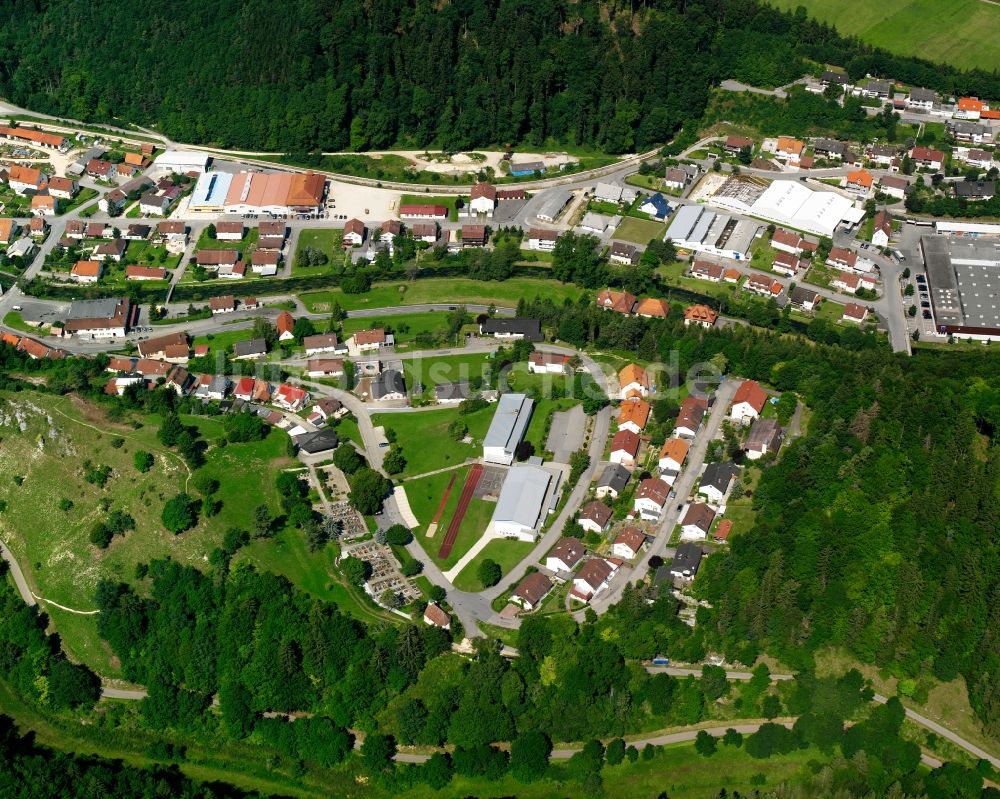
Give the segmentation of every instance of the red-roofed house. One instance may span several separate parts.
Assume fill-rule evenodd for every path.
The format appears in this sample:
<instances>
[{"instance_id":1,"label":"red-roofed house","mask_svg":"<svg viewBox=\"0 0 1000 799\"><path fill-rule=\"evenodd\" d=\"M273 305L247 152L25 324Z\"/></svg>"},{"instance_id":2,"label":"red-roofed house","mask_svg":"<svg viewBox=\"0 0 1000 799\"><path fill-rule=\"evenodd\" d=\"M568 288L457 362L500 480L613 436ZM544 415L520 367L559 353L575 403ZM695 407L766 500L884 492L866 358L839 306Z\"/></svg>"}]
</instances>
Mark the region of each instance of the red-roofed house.
<instances>
[{"instance_id":1,"label":"red-roofed house","mask_svg":"<svg viewBox=\"0 0 1000 799\"><path fill-rule=\"evenodd\" d=\"M667 483L660 479L651 477L640 482L634 498L634 510L641 518L654 521L658 520L666 505L669 497L670 487Z\"/></svg>"},{"instance_id":2,"label":"red-roofed house","mask_svg":"<svg viewBox=\"0 0 1000 799\"><path fill-rule=\"evenodd\" d=\"M736 421L742 421L756 419L762 411L767 401L767 394L758 383L752 380L745 380L739 387L735 393L730 411L730 418Z\"/></svg>"},{"instance_id":3,"label":"red-roofed house","mask_svg":"<svg viewBox=\"0 0 1000 799\"><path fill-rule=\"evenodd\" d=\"M612 546L612 556L627 560L631 560L638 556L645 544L646 540L646 536L639 528L633 527L625 527L616 538Z\"/></svg>"},{"instance_id":4,"label":"red-roofed house","mask_svg":"<svg viewBox=\"0 0 1000 799\"><path fill-rule=\"evenodd\" d=\"M629 430L639 435L647 424L651 409L650 404L641 398L633 397L622 402L617 420L618 430Z\"/></svg>"},{"instance_id":5,"label":"red-roofed house","mask_svg":"<svg viewBox=\"0 0 1000 799\"><path fill-rule=\"evenodd\" d=\"M291 314L286 311L282 311L277 317L275 325L278 335L279 341L286 341L293 340L295 336L293 332L295 321Z\"/></svg>"},{"instance_id":6,"label":"red-roofed house","mask_svg":"<svg viewBox=\"0 0 1000 799\"><path fill-rule=\"evenodd\" d=\"M626 315L631 314L636 304L636 297L630 293L614 291L609 289L605 289L598 293L596 300L598 307Z\"/></svg>"},{"instance_id":7,"label":"red-roofed house","mask_svg":"<svg viewBox=\"0 0 1000 799\"><path fill-rule=\"evenodd\" d=\"M103 268L100 261L77 261L70 271L71 278L74 282L87 284L92 283L97 283L102 274Z\"/></svg>"},{"instance_id":8,"label":"red-roofed house","mask_svg":"<svg viewBox=\"0 0 1000 799\"><path fill-rule=\"evenodd\" d=\"M590 601L592 597L607 588L618 567L614 564L602 558L593 558L585 563L573 580L573 587L569 595L576 600L586 603Z\"/></svg>"},{"instance_id":9,"label":"red-roofed house","mask_svg":"<svg viewBox=\"0 0 1000 799\"><path fill-rule=\"evenodd\" d=\"M600 533L607 529L612 517L612 509L599 500L593 500L585 505L579 512L578 521L580 527L589 532Z\"/></svg>"},{"instance_id":10,"label":"red-roofed house","mask_svg":"<svg viewBox=\"0 0 1000 799\"><path fill-rule=\"evenodd\" d=\"M866 319L868 315L867 307L854 303L845 304L842 316L842 321L862 324Z\"/></svg>"},{"instance_id":11,"label":"red-roofed house","mask_svg":"<svg viewBox=\"0 0 1000 799\"><path fill-rule=\"evenodd\" d=\"M710 328L714 326L718 318L718 314L711 308L702 304L696 304L686 308L684 312L685 320L684 322L685 326L698 325L706 328Z\"/></svg>"},{"instance_id":12,"label":"red-roofed house","mask_svg":"<svg viewBox=\"0 0 1000 799\"><path fill-rule=\"evenodd\" d=\"M612 440L609 459L612 463L616 463L627 466L634 466L640 444L640 440L638 435L628 430L620 430L615 435Z\"/></svg>"},{"instance_id":13,"label":"red-roofed house","mask_svg":"<svg viewBox=\"0 0 1000 799\"><path fill-rule=\"evenodd\" d=\"M309 400L309 395L307 391L299 387L292 386L286 383L282 383L278 388L273 395L273 403L289 411L296 412L302 409Z\"/></svg>"}]
</instances>

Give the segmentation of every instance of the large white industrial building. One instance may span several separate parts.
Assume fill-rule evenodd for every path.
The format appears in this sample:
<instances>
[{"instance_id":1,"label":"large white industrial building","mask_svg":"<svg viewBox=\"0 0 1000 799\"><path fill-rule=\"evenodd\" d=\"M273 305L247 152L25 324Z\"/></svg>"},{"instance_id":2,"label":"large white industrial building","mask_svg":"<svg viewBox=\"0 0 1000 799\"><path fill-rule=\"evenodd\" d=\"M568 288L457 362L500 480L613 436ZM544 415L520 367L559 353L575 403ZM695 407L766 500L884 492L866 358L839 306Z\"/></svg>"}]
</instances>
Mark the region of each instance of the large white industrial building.
<instances>
[{"instance_id":1,"label":"large white industrial building","mask_svg":"<svg viewBox=\"0 0 1000 799\"><path fill-rule=\"evenodd\" d=\"M757 217L799 230L821 236L831 237L838 226L845 223L850 226L858 224L865 215L864 209L856 207L853 200L831 191L815 191L795 180L776 180L768 183L762 179L744 176L731 176L707 199L711 205L740 214Z\"/></svg>"},{"instance_id":2,"label":"large white industrial building","mask_svg":"<svg viewBox=\"0 0 1000 799\"><path fill-rule=\"evenodd\" d=\"M552 476L549 472L539 466L527 464L517 464L509 470L502 486L492 520L493 529L496 535L531 542L537 539L538 529Z\"/></svg>"},{"instance_id":3,"label":"large white industrial building","mask_svg":"<svg viewBox=\"0 0 1000 799\"><path fill-rule=\"evenodd\" d=\"M728 215L717 213L703 206L697 205L686 205L680 207L674 216L666 233L666 238L673 242L677 247L695 252L704 253L737 260L746 260L750 258L749 251L752 243L762 230L763 226L751 220L738 220Z\"/></svg>"},{"instance_id":4,"label":"large white industrial building","mask_svg":"<svg viewBox=\"0 0 1000 799\"><path fill-rule=\"evenodd\" d=\"M192 172L202 173L206 171L211 157L204 152L181 150L166 150L154 160L153 167L157 172L186 174Z\"/></svg>"},{"instance_id":5,"label":"large white industrial building","mask_svg":"<svg viewBox=\"0 0 1000 799\"><path fill-rule=\"evenodd\" d=\"M515 451L525 434L533 409L533 400L522 393L508 393L501 396L483 444L483 458L488 462L509 465L513 462Z\"/></svg>"}]
</instances>

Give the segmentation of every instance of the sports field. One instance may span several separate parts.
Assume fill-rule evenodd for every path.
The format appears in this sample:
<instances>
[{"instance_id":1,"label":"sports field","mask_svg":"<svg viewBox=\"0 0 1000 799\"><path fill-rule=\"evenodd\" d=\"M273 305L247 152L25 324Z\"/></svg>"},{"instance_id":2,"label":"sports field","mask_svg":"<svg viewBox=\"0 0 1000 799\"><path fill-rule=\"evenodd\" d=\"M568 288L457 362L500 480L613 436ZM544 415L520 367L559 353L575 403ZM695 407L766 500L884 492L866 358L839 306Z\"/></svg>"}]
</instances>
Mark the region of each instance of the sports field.
<instances>
[{"instance_id":1,"label":"sports field","mask_svg":"<svg viewBox=\"0 0 1000 799\"><path fill-rule=\"evenodd\" d=\"M813 18L835 25L842 34L854 35L871 44L899 54L915 56L964 68L977 67L991 71L1000 67L1000 40L994 35L1000 28L1000 6L987 0L767 0L776 7L793 11L799 6L804 6Z\"/></svg>"}]
</instances>

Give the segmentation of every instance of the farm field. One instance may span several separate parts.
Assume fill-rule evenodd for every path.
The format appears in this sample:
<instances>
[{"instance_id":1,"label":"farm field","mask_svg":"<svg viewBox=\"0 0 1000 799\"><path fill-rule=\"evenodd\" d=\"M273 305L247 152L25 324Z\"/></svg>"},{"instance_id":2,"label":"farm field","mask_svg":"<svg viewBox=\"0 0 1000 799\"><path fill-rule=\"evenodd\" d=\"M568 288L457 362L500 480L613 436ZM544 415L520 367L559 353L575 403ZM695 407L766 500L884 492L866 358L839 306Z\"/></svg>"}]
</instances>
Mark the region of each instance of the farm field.
<instances>
[{"instance_id":1,"label":"farm field","mask_svg":"<svg viewBox=\"0 0 1000 799\"><path fill-rule=\"evenodd\" d=\"M450 302L487 305L492 302L499 306L515 307L521 297L530 300L540 297L549 297L559 304L564 298L577 299L581 292L578 287L553 280L514 277L505 281L488 283L464 278L425 278L414 281L378 284L365 294L345 294L339 289L304 293L299 296L310 312L322 313L330 310L331 303L336 302L347 311L417 304Z\"/></svg>"},{"instance_id":2,"label":"farm field","mask_svg":"<svg viewBox=\"0 0 1000 799\"><path fill-rule=\"evenodd\" d=\"M977 67L989 71L1000 68L1000 45L995 36L983 36L984 32L1000 29L1000 6L981 0L884 0L866 0L767 0L772 6L793 12L799 6L805 7L810 16L835 26L842 34L855 35L867 43L893 52L951 64L964 69Z\"/></svg>"},{"instance_id":3,"label":"farm field","mask_svg":"<svg viewBox=\"0 0 1000 799\"><path fill-rule=\"evenodd\" d=\"M202 470L219 481L220 512L177 537L164 530L159 518L164 502L186 488L190 471L178 455L161 447L156 437L158 418L138 416L139 428L108 420L100 409L74 398L24 392L16 394L0 393L0 432L4 443L0 451L0 498L6 505L0 519L0 536L15 554L36 594L73 610L94 610L94 590L99 579L134 581L135 564L169 556L184 564L201 566L229 527L249 528L254 507L260 501L279 508L273 475L288 462L283 434L272 432L264 441L209 448ZM50 606L50 613L69 653L109 677L118 673L97 633L94 616L82 616ZM89 542L90 530L112 510L122 510L134 517L136 529L116 537L104 551ZM204 417L182 417L185 424L197 426L210 444L222 434L221 420ZM111 475L103 489L84 480L84 461L111 468ZM155 464L145 475L136 470L132 459L139 449L154 454Z\"/></svg>"}]
</instances>

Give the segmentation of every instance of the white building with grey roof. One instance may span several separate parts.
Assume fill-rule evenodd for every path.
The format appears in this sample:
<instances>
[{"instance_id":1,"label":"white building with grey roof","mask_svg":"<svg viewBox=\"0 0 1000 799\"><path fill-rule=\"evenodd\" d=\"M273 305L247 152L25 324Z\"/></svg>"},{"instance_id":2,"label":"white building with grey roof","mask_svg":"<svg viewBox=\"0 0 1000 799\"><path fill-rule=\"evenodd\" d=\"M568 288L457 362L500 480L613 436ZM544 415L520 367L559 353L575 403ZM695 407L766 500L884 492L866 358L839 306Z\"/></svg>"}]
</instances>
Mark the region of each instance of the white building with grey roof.
<instances>
[{"instance_id":1,"label":"white building with grey roof","mask_svg":"<svg viewBox=\"0 0 1000 799\"><path fill-rule=\"evenodd\" d=\"M552 475L542 467L528 464L517 464L509 470L502 486L492 520L492 525L495 535L530 542L537 540L539 526L544 512L545 498L552 480Z\"/></svg>"},{"instance_id":2,"label":"white building with grey roof","mask_svg":"<svg viewBox=\"0 0 1000 799\"><path fill-rule=\"evenodd\" d=\"M515 451L522 440L529 424L533 408L533 400L522 393L507 393L500 397L497 408L483 443L483 457L486 462L509 465L513 462Z\"/></svg>"}]
</instances>

